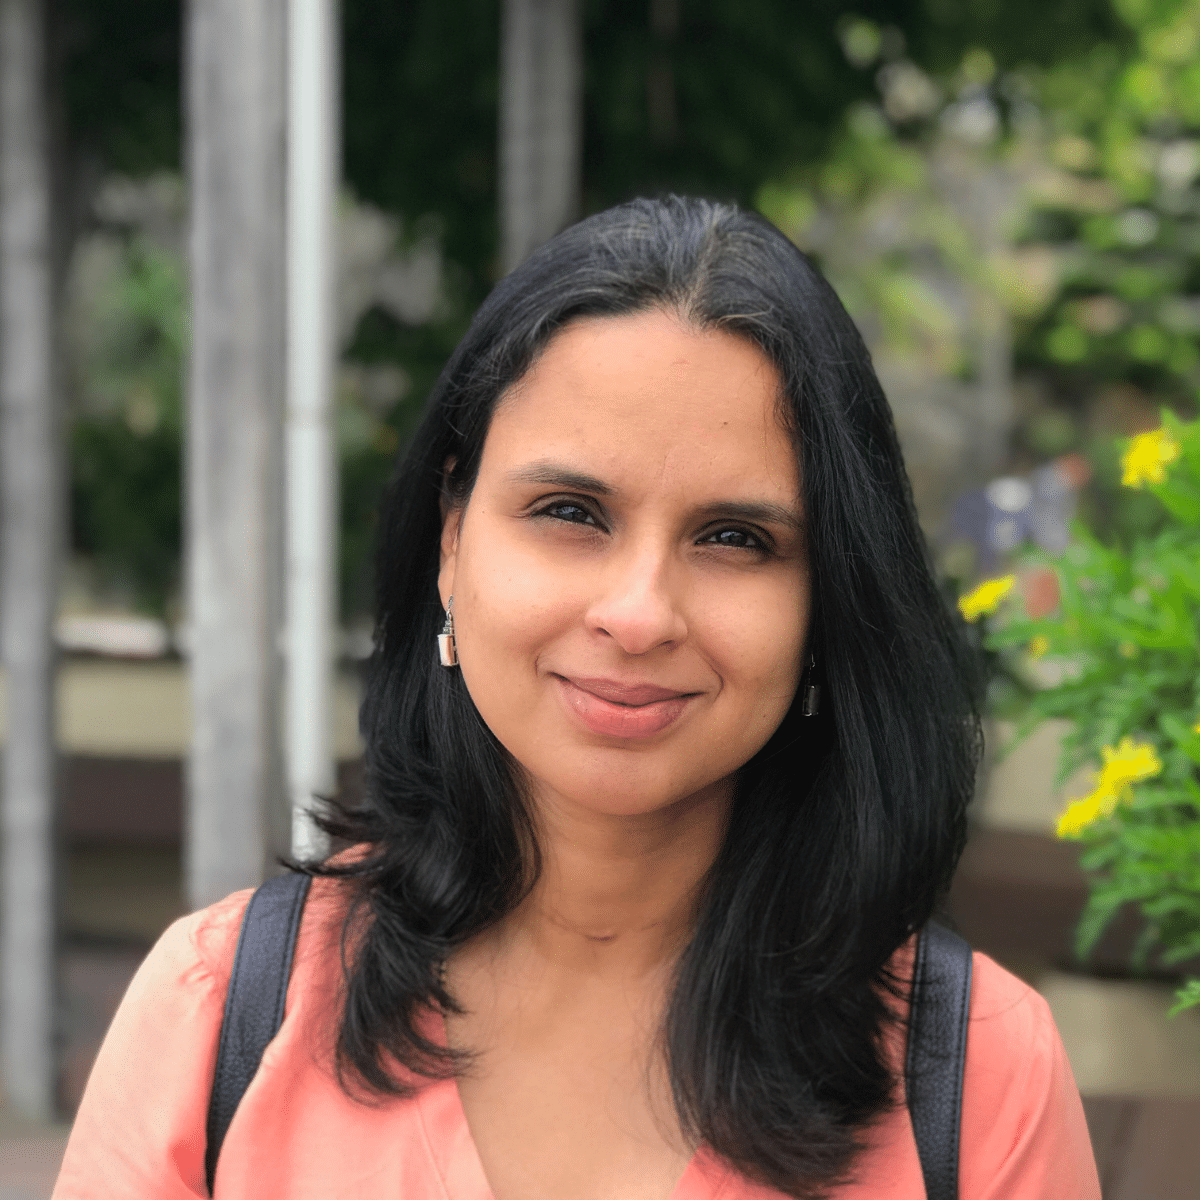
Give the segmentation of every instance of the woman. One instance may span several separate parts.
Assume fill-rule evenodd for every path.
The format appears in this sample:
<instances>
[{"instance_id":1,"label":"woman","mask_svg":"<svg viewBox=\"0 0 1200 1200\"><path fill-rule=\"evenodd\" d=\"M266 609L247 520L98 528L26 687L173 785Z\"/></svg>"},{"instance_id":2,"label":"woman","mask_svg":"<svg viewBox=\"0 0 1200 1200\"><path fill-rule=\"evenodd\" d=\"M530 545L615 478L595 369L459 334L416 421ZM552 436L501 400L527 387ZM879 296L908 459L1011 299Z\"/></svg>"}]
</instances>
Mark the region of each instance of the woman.
<instances>
[{"instance_id":1,"label":"woman","mask_svg":"<svg viewBox=\"0 0 1200 1200\"><path fill-rule=\"evenodd\" d=\"M768 223L732 207L674 198L619 206L568 229L495 288L444 372L383 507L376 644L362 716L370 807L338 812L327 827L352 849L316 867L288 995L288 1015L230 1125L215 1179L217 1197L402 1197L406 1200L740 1200L827 1195L915 1200L924 1193L901 1081L910 943L946 887L961 849L979 746L970 667L932 579L886 403L855 328L814 268ZM171 928L133 982L93 1071L54 1196L204 1196L204 1116L229 972L245 893ZM962 1119L961 1195L1021 1200L1099 1197L1080 1101L1045 1004L989 960L976 956Z\"/></svg>"}]
</instances>

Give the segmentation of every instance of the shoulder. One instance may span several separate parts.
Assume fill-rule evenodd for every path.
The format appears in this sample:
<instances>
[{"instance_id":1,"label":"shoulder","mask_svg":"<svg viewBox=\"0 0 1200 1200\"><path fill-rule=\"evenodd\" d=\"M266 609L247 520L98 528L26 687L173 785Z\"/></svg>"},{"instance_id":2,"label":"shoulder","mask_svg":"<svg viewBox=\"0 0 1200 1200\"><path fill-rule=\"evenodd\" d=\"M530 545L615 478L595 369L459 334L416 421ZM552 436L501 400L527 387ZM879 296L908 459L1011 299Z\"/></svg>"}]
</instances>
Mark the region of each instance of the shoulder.
<instances>
[{"instance_id":1,"label":"shoulder","mask_svg":"<svg viewBox=\"0 0 1200 1200\"><path fill-rule=\"evenodd\" d=\"M234 894L211 906L180 918L171 924L147 953L127 989L113 1024L117 1030L136 1015L151 1019L155 1011L184 1004L195 1015L197 1009L220 1008L231 970L242 918L252 892L248 890Z\"/></svg>"},{"instance_id":2,"label":"shoulder","mask_svg":"<svg viewBox=\"0 0 1200 1200\"><path fill-rule=\"evenodd\" d=\"M181 966L192 965L196 971L201 972L222 992L227 986L232 967L241 926L253 889L244 889L228 896L216 903L180 918L166 930L147 957L145 966L177 964Z\"/></svg>"},{"instance_id":3,"label":"shoulder","mask_svg":"<svg viewBox=\"0 0 1200 1200\"><path fill-rule=\"evenodd\" d=\"M1053 1067L1061 1055L1065 1065L1065 1057L1049 1006L1036 990L983 953L975 952L973 956L968 1045L967 1072L974 1086L987 1090L994 1088L1010 1089L1014 1081Z\"/></svg>"},{"instance_id":4,"label":"shoulder","mask_svg":"<svg viewBox=\"0 0 1200 1200\"><path fill-rule=\"evenodd\" d=\"M205 1117L215 1062L216 1042L241 916L251 893L247 890L175 922L164 933L140 965L110 1025L91 1072L71 1131L53 1200L88 1200L100 1194L97 1181L104 1181L105 1195L193 1197L204 1195Z\"/></svg>"},{"instance_id":5,"label":"shoulder","mask_svg":"<svg viewBox=\"0 0 1200 1200\"><path fill-rule=\"evenodd\" d=\"M142 971L165 981L173 978L180 982L207 983L223 994L227 989L247 908L255 889L245 889L233 893L218 902L178 919L164 932L143 963ZM311 959L316 950L329 948L331 940L340 943L342 926L349 907L346 887L340 880L318 877L312 881L297 937L297 967Z\"/></svg>"},{"instance_id":6,"label":"shoulder","mask_svg":"<svg viewBox=\"0 0 1200 1200\"><path fill-rule=\"evenodd\" d=\"M216 1035L221 1023L242 924L253 889L246 889L177 920L165 931L143 961L128 988L106 1038L101 1060L126 1060L140 1049L156 1045L166 1057L171 1047L178 1048L177 1030L185 1027L193 1033L188 1043L205 1047L206 1058L215 1058ZM302 990L313 986L322 975L327 975L330 956L336 957L345 909L341 889L335 880L316 879L312 884L299 932L292 984ZM211 1077L211 1063L205 1064Z\"/></svg>"},{"instance_id":7,"label":"shoulder","mask_svg":"<svg viewBox=\"0 0 1200 1200\"><path fill-rule=\"evenodd\" d=\"M972 1021L1003 1019L1003 1015L1028 1004L1041 1012L1040 997L1036 990L1013 973L1002 967L986 954L975 950L972 955L972 1000L970 1017Z\"/></svg>"},{"instance_id":8,"label":"shoulder","mask_svg":"<svg viewBox=\"0 0 1200 1200\"><path fill-rule=\"evenodd\" d=\"M964 1194L1020 1200L1036 1197L1092 1200L1100 1195L1082 1103L1049 1007L1040 993L978 951L973 957L972 992L962 1107L961 1154Z\"/></svg>"},{"instance_id":9,"label":"shoulder","mask_svg":"<svg viewBox=\"0 0 1200 1200\"><path fill-rule=\"evenodd\" d=\"M73 1127L55 1194L56 1200L97 1196L96 1180L105 1180L105 1195L205 1196L204 1172L206 1113L214 1074L218 1036L242 922L252 891L247 889L178 920L167 929L140 966L112 1022L95 1063ZM312 883L299 934L288 1008L311 1009L311 994L321 990L314 985L337 974L328 968L339 962L340 930L346 907L337 881L318 879Z\"/></svg>"},{"instance_id":10,"label":"shoulder","mask_svg":"<svg viewBox=\"0 0 1200 1200\"><path fill-rule=\"evenodd\" d=\"M167 1025L184 1014L190 1019L219 1026L243 922L254 889L245 889L175 921L161 936L144 959L128 989L110 1031L110 1040L127 1026ZM311 886L298 935L295 971L307 978L340 943L340 930L346 910L343 887L336 880L316 879Z\"/></svg>"}]
</instances>

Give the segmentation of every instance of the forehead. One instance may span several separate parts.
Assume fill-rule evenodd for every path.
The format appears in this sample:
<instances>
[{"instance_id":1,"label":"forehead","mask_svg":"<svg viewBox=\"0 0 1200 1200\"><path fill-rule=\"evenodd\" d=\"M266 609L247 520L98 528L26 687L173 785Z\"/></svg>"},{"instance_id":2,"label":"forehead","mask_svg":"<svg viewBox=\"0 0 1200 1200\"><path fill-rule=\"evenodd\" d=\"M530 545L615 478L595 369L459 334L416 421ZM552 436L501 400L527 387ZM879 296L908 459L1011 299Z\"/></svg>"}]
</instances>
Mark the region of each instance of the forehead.
<instances>
[{"instance_id":1,"label":"forehead","mask_svg":"<svg viewBox=\"0 0 1200 1200\"><path fill-rule=\"evenodd\" d=\"M727 493L731 483L792 501L799 493L795 448L781 418L782 385L777 369L754 343L719 329L698 329L673 314L656 310L617 317L589 318L571 323L551 341L530 370L498 404L485 445L481 472L507 470L524 459L554 459L576 464L618 486L645 487L652 481L702 491L714 486Z\"/></svg>"}]
</instances>

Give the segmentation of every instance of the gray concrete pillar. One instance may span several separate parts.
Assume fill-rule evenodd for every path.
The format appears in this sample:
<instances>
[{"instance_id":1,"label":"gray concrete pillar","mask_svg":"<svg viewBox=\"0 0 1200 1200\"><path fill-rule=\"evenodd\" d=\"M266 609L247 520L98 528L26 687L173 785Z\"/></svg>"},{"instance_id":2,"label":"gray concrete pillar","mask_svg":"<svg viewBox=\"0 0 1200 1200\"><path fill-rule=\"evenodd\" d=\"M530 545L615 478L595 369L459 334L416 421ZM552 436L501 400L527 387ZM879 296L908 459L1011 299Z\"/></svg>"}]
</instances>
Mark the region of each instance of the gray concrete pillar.
<instances>
[{"instance_id":1,"label":"gray concrete pillar","mask_svg":"<svg viewBox=\"0 0 1200 1200\"><path fill-rule=\"evenodd\" d=\"M582 21L580 0L503 0L501 40L500 153L500 211L502 267L507 272L579 215L581 180L582 108Z\"/></svg>"},{"instance_id":2,"label":"gray concrete pillar","mask_svg":"<svg viewBox=\"0 0 1200 1200\"><path fill-rule=\"evenodd\" d=\"M290 845L290 818L282 767L279 701L283 555L281 521L285 300L284 244L285 0L190 0L186 32L187 162L191 200L192 350L188 393L187 504L188 604L194 742L189 765L186 864L191 905L207 905L232 890L257 884Z\"/></svg>"},{"instance_id":3,"label":"gray concrete pillar","mask_svg":"<svg viewBox=\"0 0 1200 1200\"><path fill-rule=\"evenodd\" d=\"M7 1101L25 1118L47 1120L54 1114L56 1095L57 945L56 831L57 827L53 623L56 610L63 523L61 429L55 366L55 295L52 241L52 176L45 71L45 10L40 0L0 0L0 485L2 519L0 605L8 719L3 768L2 849L3 890L0 929L3 1089Z\"/></svg>"}]
</instances>

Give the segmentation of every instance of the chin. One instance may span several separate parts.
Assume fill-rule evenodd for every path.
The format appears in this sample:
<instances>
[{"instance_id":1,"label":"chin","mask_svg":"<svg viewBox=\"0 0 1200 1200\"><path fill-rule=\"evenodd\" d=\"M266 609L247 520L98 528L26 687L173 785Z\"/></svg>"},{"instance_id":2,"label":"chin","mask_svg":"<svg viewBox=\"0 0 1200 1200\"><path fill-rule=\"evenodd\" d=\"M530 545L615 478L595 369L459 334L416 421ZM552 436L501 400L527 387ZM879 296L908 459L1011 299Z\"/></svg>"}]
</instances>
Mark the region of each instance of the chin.
<instances>
[{"instance_id":1,"label":"chin","mask_svg":"<svg viewBox=\"0 0 1200 1200\"><path fill-rule=\"evenodd\" d=\"M623 769L596 769L596 764L579 764L578 769L569 773L559 769L540 777L540 786L576 810L614 817L639 817L661 812L701 794L716 789L727 780L732 784L732 777L712 779L689 778L683 769L655 768L643 760L622 765ZM539 789L539 782L534 782L535 795Z\"/></svg>"}]
</instances>

